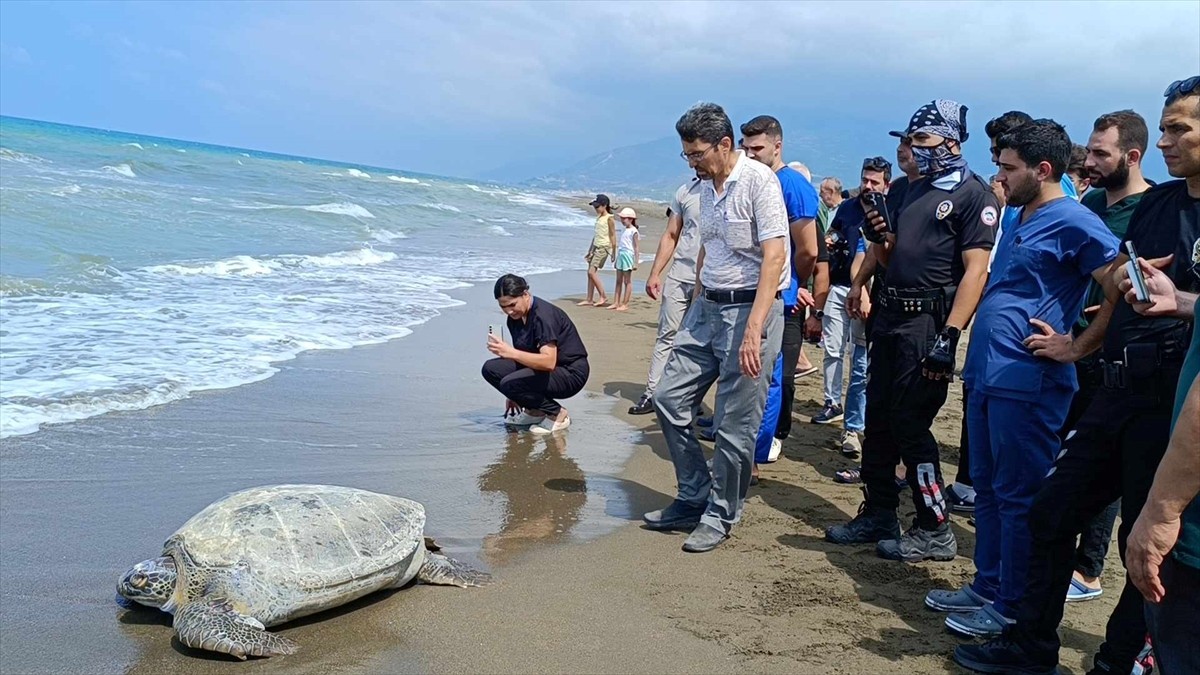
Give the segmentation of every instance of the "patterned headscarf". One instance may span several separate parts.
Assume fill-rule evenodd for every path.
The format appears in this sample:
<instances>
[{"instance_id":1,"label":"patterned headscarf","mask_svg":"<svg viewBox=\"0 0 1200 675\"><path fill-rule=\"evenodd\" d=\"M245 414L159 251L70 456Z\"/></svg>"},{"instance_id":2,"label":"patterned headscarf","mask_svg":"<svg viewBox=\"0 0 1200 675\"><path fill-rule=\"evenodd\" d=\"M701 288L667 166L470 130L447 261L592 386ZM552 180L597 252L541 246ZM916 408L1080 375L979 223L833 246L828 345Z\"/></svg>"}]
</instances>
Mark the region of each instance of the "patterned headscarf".
<instances>
[{"instance_id":1,"label":"patterned headscarf","mask_svg":"<svg viewBox=\"0 0 1200 675\"><path fill-rule=\"evenodd\" d=\"M923 106L912 116L905 135L910 137L917 132L923 132L940 136L960 143L966 141L969 135L966 126L966 113L968 108L954 101L946 99L935 99L930 103Z\"/></svg>"}]
</instances>

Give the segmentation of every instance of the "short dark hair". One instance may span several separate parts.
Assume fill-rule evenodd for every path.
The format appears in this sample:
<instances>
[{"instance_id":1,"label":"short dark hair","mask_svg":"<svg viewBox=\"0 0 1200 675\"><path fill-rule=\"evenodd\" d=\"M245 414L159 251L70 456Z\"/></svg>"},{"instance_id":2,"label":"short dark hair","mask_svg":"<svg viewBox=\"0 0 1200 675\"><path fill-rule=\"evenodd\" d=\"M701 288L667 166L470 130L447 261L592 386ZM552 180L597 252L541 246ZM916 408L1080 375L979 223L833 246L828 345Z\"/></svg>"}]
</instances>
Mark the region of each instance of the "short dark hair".
<instances>
[{"instance_id":1,"label":"short dark hair","mask_svg":"<svg viewBox=\"0 0 1200 675\"><path fill-rule=\"evenodd\" d=\"M1132 110L1122 110L1102 115L1095 120L1093 132L1101 132L1113 127L1117 128L1117 145L1124 154L1133 149L1137 149L1144 155L1147 149L1149 136L1147 124L1141 115Z\"/></svg>"},{"instance_id":2,"label":"short dark hair","mask_svg":"<svg viewBox=\"0 0 1200 675\"><path fill-rule=\"evenodd\" d=\"M892 166L891 163L882 157L877 156L864 159L862 168L862 172L870 171L875 172L879 172L883 174L883 183L890 183Z\"/></svg>"},{"instance_id":3,"label":"short dark hair","mask_svg":"<svg viewBox=\"0 0 1200 675\"><path fill-rule=\"evenodd\" d=\"M705 102L696 104L685 112L676 123L676 130L682 141L687 142L693 142L699 140L716 145L725 137L730 138L731 143L735 143L732 123L722 107L714 103Z\"/></svg>"},{"instance_id":4,"label":"short dark hair","mask_svg":"<svg viewBox=\"0 0 1200 675\"><path fill-rule=\"evenodd\" d=\"M1072 143L1064 127L1050 119L1040 119L1025 123L1002 135L996 141L998 151L1009 149L1015 151L1022 161L1029 166L1034 166L1044 161L1050 164L1054 180L1060 180L1072 159Z\"/></svg>"},{"instance_id":5,"label":"short dark hair","mask_svg":"<svg viewBox=\"0 0 1200 675\"><path fill-rule=\"evenodd\" d=\"M1007 133L1026 123L1030 122L1033 118L1027 113L1020 111L1009 111L989 121L985 126L985 132L989 139L996 139L1002 135Z\"/></svg>"},{"instance_id":6,"label":"short dark hair","mask_svg":"<svg viewBox=\"0 0 1200 675\"><path fill-rule=\"evenodd\" d=\"M522 277L512 274L505 274L496 281L494 288L494 294L495 300L504 297L519 297L529 290L528 282Z\"/></svg>"},{"instance_id":7,"label":"short dark hair","mask_svg":"<svg viewBox=\"0 0 1200 675\"><path fill-rule=\"evenodd\" d=\"M1082 175L1086 171L1085 164L1088 152L1086 147L1078 144L1073 144L1072 147L1069 160L1066 171L1068 173L1074 173Z\"/></svg>"},{"instance_id":8,"label":"short dark hair","mask_svg":"<svg viewBox=\"0 0 1200 675\"><path fill-rule=\"evenodd\" d=\"M781 125L777 119L768 115L760 115L741 125L740 130L744 137L754 136L762 134L766 134L772 138L782 138L783 134Z\"/></svg>"}]
</instances>

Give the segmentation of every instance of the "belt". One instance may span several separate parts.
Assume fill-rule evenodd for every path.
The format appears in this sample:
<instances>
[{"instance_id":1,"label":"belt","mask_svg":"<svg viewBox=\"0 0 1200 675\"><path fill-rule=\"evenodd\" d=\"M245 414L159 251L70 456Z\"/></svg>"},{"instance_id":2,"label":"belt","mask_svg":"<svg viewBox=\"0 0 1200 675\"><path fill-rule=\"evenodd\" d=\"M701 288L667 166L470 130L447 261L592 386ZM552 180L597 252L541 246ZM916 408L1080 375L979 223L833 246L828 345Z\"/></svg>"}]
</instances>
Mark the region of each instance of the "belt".
<instances>
[{"instance_id":1,"label":"belt","mask_svg":"<svg viewBox=\"0 0 1200 675\"><path fill-rule=\"evenodd\" d=\"M1177 374L1186 355L1186 351L1173 344L1151 344L1144 343L1126 346L1122 360L1112 360L1100 359L1097 366L1102 387L1108 389L1157 389L1160 385L1167 384L1171 389L1175 386L1173 381L1164 381L1159 375L1166 373Z\"/></svg>"},{"instance_id":2,"label":"belt","mask_svg":"<svg viewBox=\"0 0 1200 675\"><path fill-rule=\"evenodd\" d=\"M942 313L948 310L957 287L926 289L900 289L889 287L884 287L879 294L877 301L883 308L908 313Z\"/></svg>"},{"instance_id":3,"label":"belt","mask_svg":"<svg viewBox=\"0 0 1200 675\"><path fill-rule=\"evenodd\" d=\"M705 299L715 303L726 304L744 304L753 303L756 298L757 293L757 289L726 290L704 289L703 294ZM774 298L778 299L782 297L781 292L776 291Z\"/></svg>"}]
</instances>

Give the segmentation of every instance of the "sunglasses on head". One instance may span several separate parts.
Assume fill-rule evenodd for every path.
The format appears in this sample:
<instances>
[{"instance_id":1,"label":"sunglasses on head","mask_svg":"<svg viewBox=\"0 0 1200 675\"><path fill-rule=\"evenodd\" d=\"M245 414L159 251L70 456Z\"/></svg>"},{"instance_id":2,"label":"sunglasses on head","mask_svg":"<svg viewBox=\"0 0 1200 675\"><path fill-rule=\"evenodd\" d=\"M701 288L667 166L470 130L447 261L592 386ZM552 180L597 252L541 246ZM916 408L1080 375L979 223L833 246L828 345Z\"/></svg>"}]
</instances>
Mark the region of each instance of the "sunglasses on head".
<instances>
[{"instance_id":1,"label":"sunglasses on head","mask_svg":"<svg viewBox=\"0 0 1200 675\"><path fill-rule=\"evenodd\" d=\"M1191 94L1200 89L1200 75L1176 81L1167 87L1163 94L1166 99L1166 105L1170 105L1180 98Z\"/></svg>"},{"instance_id":2,"label":"sunglasses on head","mask_svg":"<svg viewBox=\"0 0 1200 675\"><path fill-rule=\"evenodd\" d=\"M868 158L863 161L862 170L882 171L888 171L891 167L891 163L883 157L877 156L876 157Z\"/></svg>"}]
</instances>

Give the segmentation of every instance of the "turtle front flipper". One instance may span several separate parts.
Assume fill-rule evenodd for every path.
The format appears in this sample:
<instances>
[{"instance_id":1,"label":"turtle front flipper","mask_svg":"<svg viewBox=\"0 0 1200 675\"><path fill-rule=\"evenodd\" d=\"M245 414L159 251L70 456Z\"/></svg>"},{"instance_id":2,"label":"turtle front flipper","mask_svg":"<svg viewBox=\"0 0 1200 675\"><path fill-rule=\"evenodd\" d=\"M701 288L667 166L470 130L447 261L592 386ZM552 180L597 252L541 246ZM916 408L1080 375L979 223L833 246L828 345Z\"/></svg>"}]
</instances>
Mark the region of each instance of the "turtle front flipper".
<instances>
[{"instance_id":1,"label":"turtle front flipper","mask_svg":"<svg viewBox=\"0 0 1200 675\"><path fill-rule=\"evenodd\" d=\"M425 560L417 575L417 579L423 583L437 585L451 585L465 588L470 587L487 585L491 580L491 576L486 573L473 569L458 561L440 554L431 552L426 555Z\"/></svg>"},{"instance_id":2,"label":"turtle front flipper","mask_svg":"<svg viewBox=\"0 0 1200 675\"><path fill-rule=\"evenodd\" d=\"M189 647L230 654L244 661L249 656L277 656L294 654L299 646L286 638L266 631L262 623L252 617L240 613L233 608L232 604L222 599L201 598L180 607L175 613L174 626L181 643Z\"/></svg>"}]
</instances>

